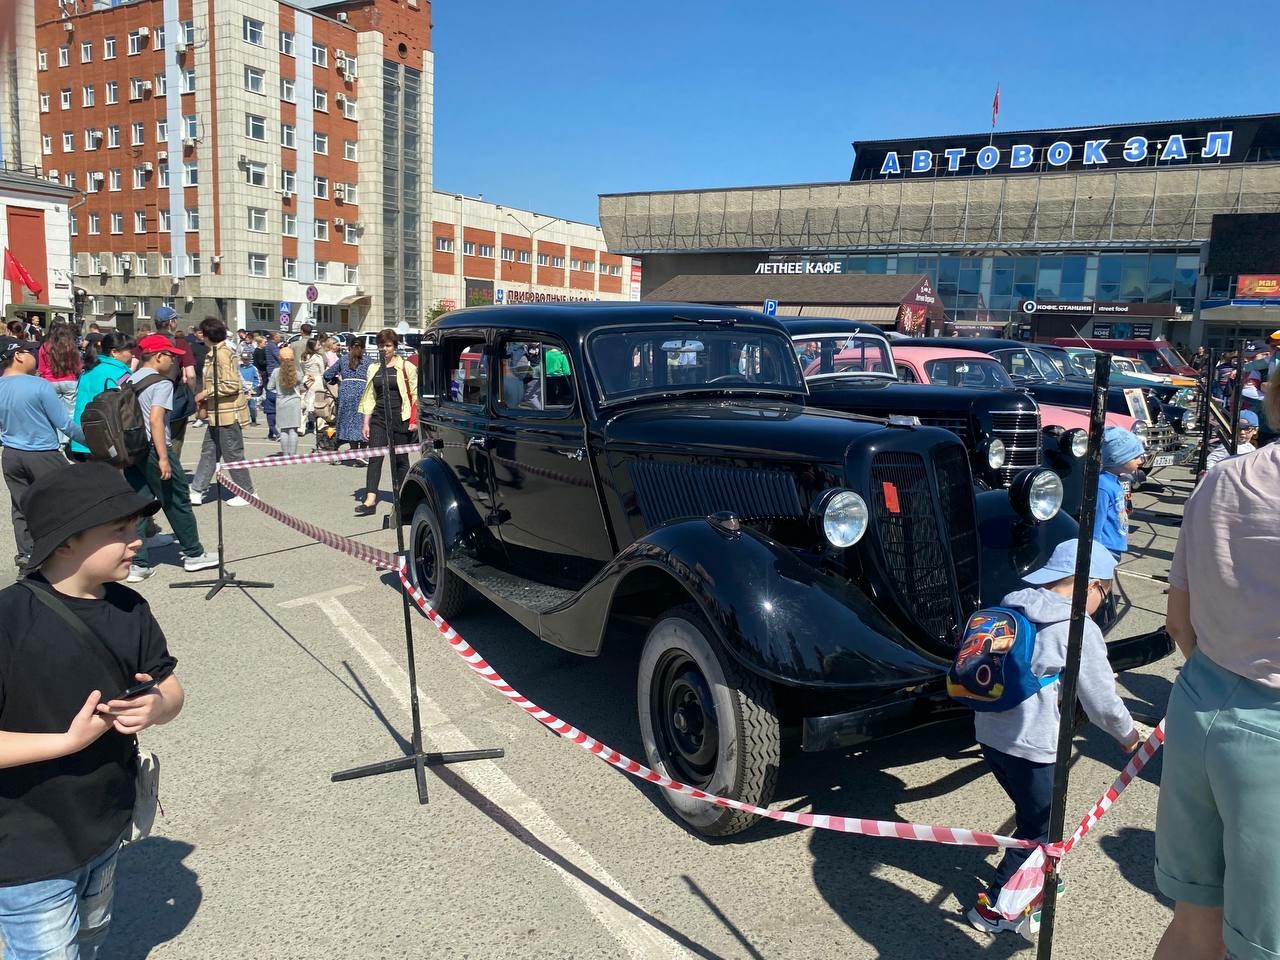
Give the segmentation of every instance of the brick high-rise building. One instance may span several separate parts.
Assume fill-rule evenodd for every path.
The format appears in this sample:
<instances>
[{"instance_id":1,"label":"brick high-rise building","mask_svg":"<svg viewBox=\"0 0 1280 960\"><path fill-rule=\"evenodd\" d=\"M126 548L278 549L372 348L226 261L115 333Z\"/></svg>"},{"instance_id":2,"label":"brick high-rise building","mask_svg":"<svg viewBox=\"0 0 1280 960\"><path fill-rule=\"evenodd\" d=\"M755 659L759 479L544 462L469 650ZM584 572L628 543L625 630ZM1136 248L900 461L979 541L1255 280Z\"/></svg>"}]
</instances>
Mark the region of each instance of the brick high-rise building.
<instances>
[{"instance_id":1,"label":"brick high-rise building","mask_svg":"<svg viewBox=\"0 0 1280 960\"><path fill-rule=\"evenodd\" d=\"M17 0L15 68L0 83L0 106L18 103L17 135L0 144L7 161L37 162L47 176L86 193L71 211L73 272L90 296L90 315L133 309L141 321L166 302L192 323L216 314L235 327L274 327L284 300L296 325L305 318L334 329L420 323L427 305L432 193L433 62L429 0L341 0L337 2L241 0L234 4L203 0Z\"/></svg>"}]
</instances>

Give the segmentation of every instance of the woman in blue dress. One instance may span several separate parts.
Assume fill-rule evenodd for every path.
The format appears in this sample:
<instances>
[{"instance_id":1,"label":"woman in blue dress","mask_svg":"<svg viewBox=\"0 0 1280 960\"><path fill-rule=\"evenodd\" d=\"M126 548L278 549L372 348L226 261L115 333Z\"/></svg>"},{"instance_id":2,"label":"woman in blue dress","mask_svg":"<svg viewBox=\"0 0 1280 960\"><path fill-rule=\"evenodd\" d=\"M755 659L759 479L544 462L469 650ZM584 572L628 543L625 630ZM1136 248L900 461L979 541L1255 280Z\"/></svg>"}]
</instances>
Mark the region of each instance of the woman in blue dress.
<instances>
[{"instance_id":1,"label":"woman in blue dress","mask_svg":"<svg viewBox=\"0 0 1280 960\"><path fill-rule=\"evenodd\" d=\"M358 451L367 446L363 433L363 419L357 408L366 385L367 373L371 361L364 356L364 341L356 337L350 343L345 357L341 357L324 371L323 380L330 382L339 381L338 412L336 440L338 444L348 443L352 452ZM365 465L364 458L357 458L356 465Z\"/></svg>"}]
</instances>

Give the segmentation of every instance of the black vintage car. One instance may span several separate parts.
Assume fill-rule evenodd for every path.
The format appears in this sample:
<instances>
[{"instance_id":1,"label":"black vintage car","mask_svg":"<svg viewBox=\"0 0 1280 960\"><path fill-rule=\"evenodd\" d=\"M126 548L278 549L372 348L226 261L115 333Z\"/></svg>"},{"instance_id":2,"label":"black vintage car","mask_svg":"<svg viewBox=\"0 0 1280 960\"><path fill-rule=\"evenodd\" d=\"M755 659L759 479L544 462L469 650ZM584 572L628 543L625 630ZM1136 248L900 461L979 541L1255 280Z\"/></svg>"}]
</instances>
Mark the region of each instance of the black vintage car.
<instances>
[{"instance_id":1,"label":"black vintage car","mask_svg":"<svg viewBox=\"0 0 1280 960\"><path fill-rule=\"evenodd\" d=\"M749 311L700 305L599 303L473 308L445 315L420 350L421 436L428 455L414 466L403 489L401 522L411 523L412 576L436 610L451 618L474 593L489 599L547 643L582 655L597 655L607 643L636 643L639 725L649 765L682 782L757 804L769 803L784 747L814 750L851 745L950 713L941 680L969 611L998 599L1077 527L1060 509L1061 485L1051 470L1026 470L1005 490L975 493L965 446L946 431L806 407L807 389L790 340L778 322ZM735 811L664 791L664 798L689 825L708 836L735 833L753 820ZM1113 651L1117 668L1149 661L1164 652L1144 640Z\"/></svg>"}]
</instances>

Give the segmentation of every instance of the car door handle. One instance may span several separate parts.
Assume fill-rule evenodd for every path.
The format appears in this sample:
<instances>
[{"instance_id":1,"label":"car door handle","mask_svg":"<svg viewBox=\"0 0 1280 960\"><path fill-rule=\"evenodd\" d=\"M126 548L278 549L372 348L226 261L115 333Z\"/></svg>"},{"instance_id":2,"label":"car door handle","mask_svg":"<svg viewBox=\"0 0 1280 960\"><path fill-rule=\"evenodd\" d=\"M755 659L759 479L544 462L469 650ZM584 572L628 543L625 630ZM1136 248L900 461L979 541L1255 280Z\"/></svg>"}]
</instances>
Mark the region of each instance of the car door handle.
<instances>
[{"instance_id":1,"label":"car door handle","mask_svg":"<svg viewBox=\"0 0 1280 960\"><path fill-rule=\"evenodd\" d=\"M576 450L569 452L561 451L562 455L568 459L580 461L584 459L585 451L582 447Z\"/></svg>"},{"instance_id":2,"label":"car door handle","mask_svg":"<svg viewBox=\"0 0 1280 960\"><path fill-rule=\"evenodd\" d=\"M473 449L478 448L483 449L486 445L486 438L482 436L468 438L466 445L467 449Z\"/></svg>"}]
</instances>

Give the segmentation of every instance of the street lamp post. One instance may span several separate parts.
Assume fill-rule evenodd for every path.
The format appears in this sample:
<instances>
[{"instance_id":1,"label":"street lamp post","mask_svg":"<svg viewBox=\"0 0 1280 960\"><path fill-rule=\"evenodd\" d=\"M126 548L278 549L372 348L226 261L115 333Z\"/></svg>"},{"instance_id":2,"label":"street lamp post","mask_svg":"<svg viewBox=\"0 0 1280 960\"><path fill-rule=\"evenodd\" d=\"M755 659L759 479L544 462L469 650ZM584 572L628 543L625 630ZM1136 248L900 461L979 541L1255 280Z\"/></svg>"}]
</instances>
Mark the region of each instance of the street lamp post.
<instances>
[{"instance_id":1,"label":"street lamp post","mask_svg":"<svg viewBox=\"0 0 1280 960\"><path fill-rule=\"evenodd\" d=\"M531 228L507 210L505 215L510 218L529 234L531 244L530 255L530 276L528 286L529 293L533 294L536 257L534 239L537 233L556 223L561 222L560 218L551 218L545 223L535 228ZM535 213L534 217L541 216Z\"/></svg>"}]
</instances>

